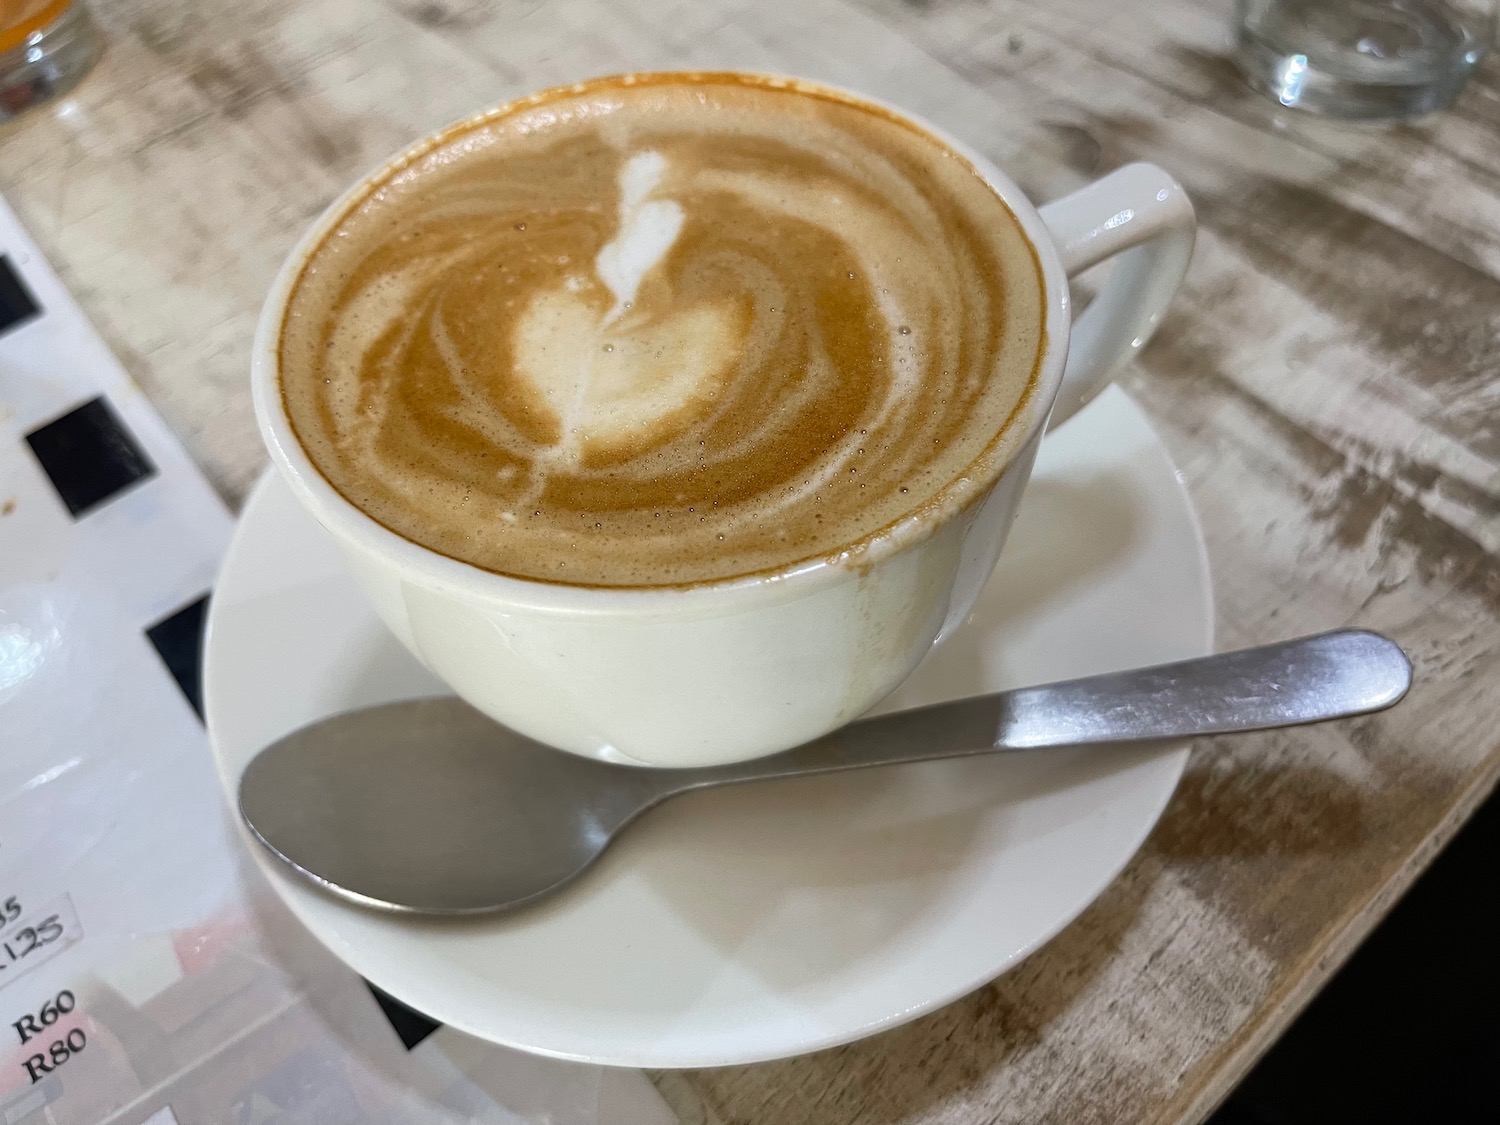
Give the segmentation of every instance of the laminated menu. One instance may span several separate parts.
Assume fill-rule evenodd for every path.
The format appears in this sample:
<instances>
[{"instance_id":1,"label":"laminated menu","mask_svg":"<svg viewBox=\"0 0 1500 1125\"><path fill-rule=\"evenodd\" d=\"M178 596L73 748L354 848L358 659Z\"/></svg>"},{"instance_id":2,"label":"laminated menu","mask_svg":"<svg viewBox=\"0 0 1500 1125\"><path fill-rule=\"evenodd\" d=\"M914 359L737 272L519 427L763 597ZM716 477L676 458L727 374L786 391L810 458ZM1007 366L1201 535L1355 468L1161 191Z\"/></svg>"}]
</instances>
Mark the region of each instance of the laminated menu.
<instances>
[{"instance_id":1,"label":"laminated menu","mask_svg":"<svg viewBox=\"0 0 1500 1125\"><path fill-rule=\"evenodd\" d=\"M270 893L234 831L207 745L199 695L199 651L207 601L233 525L231 515L94 331L5 205L0 201L0 1125L269 1123L622 1122L639 1125L676 1120L642 1074L540 1059L488 1044L432 1022L362 980L314 941Z\"/></svg>"}]
</instances>

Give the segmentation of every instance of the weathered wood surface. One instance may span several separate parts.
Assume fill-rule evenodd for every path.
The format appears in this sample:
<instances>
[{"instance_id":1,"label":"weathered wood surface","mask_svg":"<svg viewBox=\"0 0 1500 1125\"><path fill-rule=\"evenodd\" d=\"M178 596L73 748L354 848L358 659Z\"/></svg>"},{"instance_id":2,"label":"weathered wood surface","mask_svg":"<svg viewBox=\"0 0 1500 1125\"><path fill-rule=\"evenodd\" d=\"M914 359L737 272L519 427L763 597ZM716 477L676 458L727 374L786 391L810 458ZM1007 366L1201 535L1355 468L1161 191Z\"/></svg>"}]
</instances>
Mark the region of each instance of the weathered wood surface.
<instances>
[{"instance_id":1,"label":"weathered wood surface","mask_svg":"<svg viewBox=\"0 0 1500 1125\"><path fill-rule=\"evenodd\" d=\"M1126 385L1150 411L1190 484L1207 533L1225 647L1357 621L1392 633L1413 653L1420 685L1396 712L1344 726L1203 745L1159 828L1125 874L1074 925L1014 972L933 1016L857 1045L780 1063L659 1078L687 1119L742 1123L1175 1122L1199 1120L1214 1106L1492 787L1500 770L1500 569L1500 345L1500 67L1490 63L1449 114L1400 128L1349 128L1283 114L1246 91L1222 56L1228 5L1181 0L777 0L198 0L100 0L110 48L101 68L63 105L0 131L0 186L126 364L229 500L238 502L264 462L247 401L246 361L257 307L277 265L304 224L363 169L436 125L528 89L599 72L653 67L734 66L800 73L864 89L923 113L994 157L1039 199L1057 194L1129 158L1155 159L1177 173L1195 198L1204 228L1184 296Z\"/></svg>"}]
</instances>

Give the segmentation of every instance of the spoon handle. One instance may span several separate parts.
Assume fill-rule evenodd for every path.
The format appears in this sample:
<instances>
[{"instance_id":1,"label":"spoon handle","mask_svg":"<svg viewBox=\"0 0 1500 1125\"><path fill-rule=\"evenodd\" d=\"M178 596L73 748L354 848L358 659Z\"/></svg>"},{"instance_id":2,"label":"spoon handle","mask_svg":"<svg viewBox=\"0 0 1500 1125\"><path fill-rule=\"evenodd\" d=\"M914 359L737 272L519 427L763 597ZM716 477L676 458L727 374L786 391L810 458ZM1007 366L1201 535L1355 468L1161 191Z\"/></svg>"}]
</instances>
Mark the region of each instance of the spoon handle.
<instances>
[{"instance_id":1,"label":"spoon handle","mask_svg":"<svg viewBox=\"0 0 1500 1125\"><path fill-rule=\"evenodd\" d=\"M1380 711L1401 700L1411 684L1411 663L1396 643L1370 631L1345 629L1251 649L967 699L859 721L808 744L771 757L683 773L682 788L1023 749L1184 738L1294 726Z\"/></svg>"}]
</instances>

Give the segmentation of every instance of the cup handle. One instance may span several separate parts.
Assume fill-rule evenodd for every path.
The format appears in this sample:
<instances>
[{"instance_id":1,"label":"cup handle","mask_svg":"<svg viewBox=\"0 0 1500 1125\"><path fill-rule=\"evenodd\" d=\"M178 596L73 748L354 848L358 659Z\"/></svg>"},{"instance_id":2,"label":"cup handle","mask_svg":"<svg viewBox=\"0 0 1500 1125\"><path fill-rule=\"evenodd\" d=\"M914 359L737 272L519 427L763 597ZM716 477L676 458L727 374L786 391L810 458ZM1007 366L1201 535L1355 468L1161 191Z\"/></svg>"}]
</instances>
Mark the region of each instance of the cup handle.
<instances>
[{"instance_id":1,"label":"cup handle","mask_svg":"<svg viewBox=\"0 0 1500 1125\"><path fill-rule=\"evenodd\" d=\"M1108 384L1113 376L1150 338L1186 273L1194 242L1195 224L1193 208L1181 186L1163 169L1139 162L1121 168L1074 193L1038 209L1057 247L1065 273L1072 276L1117 254L1121 258L1099 295L1074 323L1062 383L1051 410L1049 430L1073 416ZM1006 520L992 526L979 516L967 533L946 617L935 643L941 643L967 619L998 559L1009 524Z\"/></svg>"},{"instance_id":2,"label":"cup handle","mask_svg":"<svg viewBox=\"0 0 1500 1125\"><path fill-rule=\"evenodd\" d=\"M1073 325L1063 378L1050 415L1049 429L1066 421L1108 385L1114 374L1148 342L1186 273L1196 234L1193 208L1185 192L1172 176L1152 164L1134 163L1123 167L1077 191L1038 209L1056 245L1064 270L1070 277L1117 254L1121 258L1099 294Z\"/></svg>"}]
</instances>

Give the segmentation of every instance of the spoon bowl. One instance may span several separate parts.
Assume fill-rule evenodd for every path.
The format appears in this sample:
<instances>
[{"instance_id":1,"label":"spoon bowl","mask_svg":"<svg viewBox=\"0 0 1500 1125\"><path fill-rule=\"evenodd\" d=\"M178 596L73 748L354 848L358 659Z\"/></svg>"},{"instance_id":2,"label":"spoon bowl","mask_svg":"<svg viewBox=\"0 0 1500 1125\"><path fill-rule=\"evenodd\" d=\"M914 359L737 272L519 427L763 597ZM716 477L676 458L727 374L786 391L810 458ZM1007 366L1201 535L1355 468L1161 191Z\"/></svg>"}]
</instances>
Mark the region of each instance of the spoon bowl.
<instances>
[{"instance_id":1,"label":"spoon bowl","mask_svg":"<svg viewBox=\"0 0 1500 1125\"><path fill-rule=\"evenodd\" d=\"M587 868L626 823L666 796L658 771L621 767L561 752L501 726L455 697L441 697L398 702L338 715L293 732L255 757L241 779L240 801L247 825L264 846L312 882L369 906L404 911L464 914L520 905L565 884Z\"/></svg>"}]
</instances>

